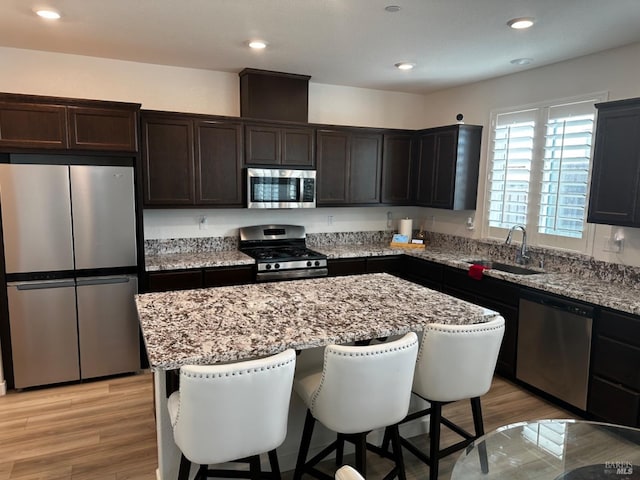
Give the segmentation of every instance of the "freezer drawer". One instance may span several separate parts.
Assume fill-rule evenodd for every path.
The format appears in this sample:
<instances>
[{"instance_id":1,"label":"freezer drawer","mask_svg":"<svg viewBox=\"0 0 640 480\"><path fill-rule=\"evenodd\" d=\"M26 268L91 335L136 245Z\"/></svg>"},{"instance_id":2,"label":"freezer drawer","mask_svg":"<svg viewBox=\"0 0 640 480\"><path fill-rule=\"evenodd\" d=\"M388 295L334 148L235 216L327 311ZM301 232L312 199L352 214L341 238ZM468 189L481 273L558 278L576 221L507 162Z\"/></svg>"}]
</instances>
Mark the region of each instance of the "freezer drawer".
<instances>
[{"instance_id":1,"label":"freezer drawer","mask_svg":"<svg viewBox=\"0 0 640 480\"><path fill-rule=\"evenodd\" d=\"M7 286L15 387L20 388L78 380L80 377L74 279L43 282L11 282Z\"/></svg>"},{"instance_id":2,"label":"freezer drawer","mask_svg":"<svg viewBox=\"0 0 640 480\"><path fill-rule=\"evenodd\" d=\"M76 269L120 267L136 265L136 230L133 171L133 167L103 166L82 166L72 165L70 169L75 257Z\"/></svg>"},{"instance_id":3,"label":"freezer drawer","mask_svg":"<svg viewBox=\"0 0 640 480\"><path fill-rule=\"evenodd\" d=\"M68 166L49 165L0 164L0 192L6 272L11 273L38 272L62 270L70 270L74 269L69 178Z\"/></svg>"},{"instance_id":4,"label":"freezer drawer","mask_svg":"<svg viewBox=\"0 0 640 480\"><path fill-rule=\"evenodd\" d=\"M78 278L77 283L78 322L81 368L81 375L83 379L135 371L140 368L139 338L139 325L133 296L137 293L137 280L135 276L110 276L104 277Z\"/></svg>"}]
</instances>

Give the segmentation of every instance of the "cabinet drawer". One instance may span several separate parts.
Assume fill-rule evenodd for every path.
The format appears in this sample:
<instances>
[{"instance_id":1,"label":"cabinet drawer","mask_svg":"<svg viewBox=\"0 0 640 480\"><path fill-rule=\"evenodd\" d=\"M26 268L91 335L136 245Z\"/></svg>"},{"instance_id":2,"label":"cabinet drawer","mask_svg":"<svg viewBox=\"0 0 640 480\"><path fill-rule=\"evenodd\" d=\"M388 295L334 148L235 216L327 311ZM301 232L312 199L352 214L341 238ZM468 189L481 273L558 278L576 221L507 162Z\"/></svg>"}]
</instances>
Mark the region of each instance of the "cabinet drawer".
<instances>
[{"instance_id":1,"label":"cabinet drawer","mask_svg":"<svg viewBox=\"0 0 640 480\"><path fill-rule=\"evenodd\" d=\"M377 273L382 272L391 273L395 273L399 271L401 267L400 262L401 257L397 256L393 256L389 257L372 257L366 259L366 269L367 273Z\"/></svg>"},{"instance_id":2,"label":"cabinet drawer","mask_svg":"<svg viewBox=\"0 0 640 480\"><path fill-rule=\"evenodd\" d=\"M212 287L247 284L254 283L254 265L247 266L229 267L209 269L204 271L204 287Z\"/></svg>"},{"instance_id":3,"label":"cabinet drawer","mask_svg":"<svg viewBox=\"0 0 640 480\"><path fill-rule=\"evenodd\" d=\"M202 288L203 285L202 280L202 270L196 269L195 270L191 270L171 272L153 272L148 274L148 290L152 292L157 292L175 290L180 290L196 288Z\"/></svg>"},{"instance_id":4,"label":"cabinet drawer","mask_svg":"<svg viewBox=\"0 0 640 480\"><path fill-rule=\"evenodd\" d=\"M640 391L640 355L640 349L605 337L596 337L594 345L595 349L593 357L592 373L594 374L622 384L632 389Z\"/></svg>"},{"instance_id":5,"label":"cabinet drawer","mask_svg":"<svg viewBox=\"0 0 640 480\"><path fill-rule=\"evenodd\" d=\"M640 423L640 393L634 392L600 378L596 377L592 377L589 393L588 406L588 411L602 420L619 424L637 427Z\"/></svg>"},{"instance_id":6,"label":"cabinet drawer","mask_svg":"<svg viewBox=\"0 0 640 480\"><path fill-rule=\"evenodd\" d=\"M622 341L623 342L640 347L640 318L609 311L602 309L598 321L598 333L610 338Z\"/></svg>"},{"instance_id":7,"label":"cabinet drawer","mask_svg":"<svg viewBox=\"0 0 640 480\"><path fill-rule=\"evenodd\" d=\"M366 258L354 258L352 259L335 259L327 261L328 273L329 276L337 276L363 274L366 273Z\"/></svg>"}]
</instances>

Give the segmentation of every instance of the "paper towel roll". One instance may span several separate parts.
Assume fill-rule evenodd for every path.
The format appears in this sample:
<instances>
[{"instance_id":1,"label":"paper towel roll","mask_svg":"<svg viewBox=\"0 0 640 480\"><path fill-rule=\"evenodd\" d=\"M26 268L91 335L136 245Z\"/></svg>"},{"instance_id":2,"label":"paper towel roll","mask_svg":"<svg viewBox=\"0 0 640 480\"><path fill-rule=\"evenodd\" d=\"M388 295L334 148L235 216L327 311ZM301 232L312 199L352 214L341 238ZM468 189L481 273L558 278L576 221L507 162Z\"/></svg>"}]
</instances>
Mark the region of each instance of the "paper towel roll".
<instances>
[{"instance_id":1,"label":"paper towel roll","mask_svg":"<svg viewBox=\"0 0 640 480\"><path fill-rule=\"evenodd\" d=\"M409 240L411 240L412 236L412 219L407 218L405 219L400 219L399 228L399 229L398 233L402 235L406 235Z\"/></svg>"}]
</instances>

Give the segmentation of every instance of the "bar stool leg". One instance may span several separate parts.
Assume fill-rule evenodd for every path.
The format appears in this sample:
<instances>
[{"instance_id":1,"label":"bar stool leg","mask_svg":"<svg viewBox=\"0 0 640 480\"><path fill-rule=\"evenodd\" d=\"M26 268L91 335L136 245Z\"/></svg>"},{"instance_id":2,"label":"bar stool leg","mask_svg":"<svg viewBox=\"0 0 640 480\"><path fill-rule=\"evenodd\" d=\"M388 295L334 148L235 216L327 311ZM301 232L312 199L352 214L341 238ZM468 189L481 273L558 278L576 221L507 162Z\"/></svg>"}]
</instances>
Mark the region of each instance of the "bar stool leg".
<instances>
[{"instance_id":1,"label":"bar stool leg","mask_svg":"<svg viewBox=\"0 0 640 480\"><path fill-rule=\"evenodd\" d=\"M405 468L402 451L402 447L400 439L399 431L399 427L396 423L396 425L389 427L388 428L390 432L392 446L397 467L398 471L398 480L406 480L406 475Z\"/></svg>"},{"instance_id":2,"label":"bar stool leg","mask_svg":"<svg viewBox=\"0 0 640 480\"><path fill-rule=\"evenodd\" d=\"M270 451L269 450L268 454L272 475L275 479L280 480L281 478L281 474L279 466L279 462L276 450L275 449Z\"/></svg>"},{"instance_id":3,"label":"bar stool leg","mask_svg":"<svg viewBox=\"0 0 640 480\"><path fill-rule=\"evenodd\" d=\"M429 476L429 480L437 480L439 467L439 456L440 434L441 422L442 404L439 402L431 402L430 425L430 430L429 434L430 438L430 455Z\"/></svg>"},{"instance_id":4,"label":"bar stool leg","mask_svg":"<svg viewBox=\"0 0 640 480\"><path fill-rule=\"evenodd\" d=\"M362 476L366 478L366 455L367 451L366 440L366 433L356 434L355 444L356 466L356 470L361 473Z\"/></svg>"},{"instance_id":5,"label":"bar stool leg","mask_svg":"<svg viewBox=\"0 0 640 480\"><path fill-rule=\"evenodd\" d=\"M482 417L481 402L479 396L474 398L470 399L473 415L475 433L477 438L484 435L483 419ZM481 465L481 471L486 475L489 471L486 445L483 441L478 447L478 451Z\"/></svg>"},{"instance_id":6,"label":"bar stool leg","mask_svg":"<svg viewBox=\"0 0 640 480\"><path fill-rule=\"evenodd\" d=\"M339 433L337 437L336 452L335 463L336 467L341 467L343 462L344 446L345 440L344 435Z\"/></svg>"},{"instance_id":7,"label":"bar stool leg","mask_svg":"<svg viewBox=\"0 0 640 480\"><path fill-rule=\"evenodd\" d=\"M191 462L186 458L184 454L182 454L180 463L178 476L178 480L188 480L189 472L190 472Z\"/></svg>"},{"instance_id":8,"label":"bar stool leg","mask_svg":"<svg viewBox=\"0 0 640 480\"><path fill-rule=\"evenodd\" d=\"M315 423L315 419L309 410L307 410L299 452L293 478L295 480L300 480L302 476L308 453Z\"/></svg>"},{"instance_id":9,"label":"bar stool leg","mask_svg":"<svg viewBox=\"0 0 640 480\"><path fill-rule=\"evenodd\" d=\"M250 465L250 475L252 480L260 480L261 478L261 467L259 454L254 456L250 457L249 461Z\"/></svg>"}]
</instances>

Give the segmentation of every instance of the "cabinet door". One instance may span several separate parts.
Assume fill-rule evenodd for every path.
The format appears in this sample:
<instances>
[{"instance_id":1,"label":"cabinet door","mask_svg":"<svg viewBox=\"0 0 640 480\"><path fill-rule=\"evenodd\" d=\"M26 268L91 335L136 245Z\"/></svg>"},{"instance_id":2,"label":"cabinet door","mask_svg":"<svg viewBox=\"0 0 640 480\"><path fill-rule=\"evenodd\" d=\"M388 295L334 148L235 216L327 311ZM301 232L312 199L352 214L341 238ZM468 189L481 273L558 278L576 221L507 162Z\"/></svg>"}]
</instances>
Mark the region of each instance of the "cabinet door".
<instances>
[{"instance_id":1,"label":"cabinet door","mask_svg":"<svg viewBox=\"0 0 640 480\"><path fill-rule=\"evenodd\" d=\"M431 187L430 206L437 208L453 208L453 199L455 184L457 153L457 131L447 131L439 133L435 137L435 154L433 167L433 177Z\"/></svg>"},{"instance_id":2,"label":"cabinet door","mask_svg":"<svg viewBox=\"0 0 640 480\"><path fill-rule=\"evenodd\" d=\"M275 127L252 125L245 125L245 144L246 152L245 165L261 165L272 166L280 164L281 152L281 142L280 129Z\"/></svg>"},{"instance_id":3,"label":"cabinet door","mask_svg":"<svg viewBox=\"0 0 640 480\"><path fill-rule=\"evenodd\" d=\"M454 184L456 161L456 151L457 135L455 130L424 135L420 139L420 154L419 161L420 165L418 189L418 205L439 208L452 208L452 201L454 190Z\"/></svg>"},{"instance_id":4,"label":"cabinet door","mask_svg":"<svg viewBox=\"0 0 640 480\"><path fill-rule=\"evenodd\" d=\"M281 131L281 165L288 166L313 167L315 164L315 133L313 129L307 128L283 128Z\"/></svg>"},{"instance_id":5,"label":"cabinet door","mask_svg":"<svg viewBox=\"0 0 640 480\"><path fill-rule=\"evenodd\" d=\"M2 102L0 106L0 147L13 147L59 149L67 149L66 109L63 105L46 105L6 103Z\"/></svg>"},{"instance_id":6,"label":"cabinet door","mask_svg":"<svg viewBox=\"0 0 640 480\"><path fill-rule=\"evenodd\" d=\"M347 172L348 172L349 155L350 147L349 135L345 132L329 131L318 131L317 138L317 205L329 205L344 204L348 203L348 189L349 181Z\"/></svg>"},{"instance_id":7,"label":"cabinet door","mask_svg":"<svg viewBox=\"0 0 640 480\"><path fill-rule=\"evenodd\" d=\"M419 155L418 166L418 180L416 196L416 204L422 206L431 206L432 188L434 180L435 160L436 135L432 134L427 134L420 136L418 143L418 151Z\"/></svg>"},{"instance_id":8,"label":"cabinet door","mask_svg":"<svg viewBox=\"0 0 640 480\"><path fill-rule=\"evenodd\" d=\"M74 149L126 151L133 152L138 150L136 125L137 121L136 111L128 109L81 107L70 106L68 110L69 128L69 146Z\"/></svg>"},{"instance_id":9,"label":"cabinet door","mask_svg":"<svg viewBox=\"0 0 640 480\"><path fill-rule=\"evenodd\" d=\"M405 135L384 135L383 141L382 172L382 188L381 197L382 203L397 205L407 205L412 203L414 191L415 167L414 163L413 146L414 144L412 135L409 134Z\"/></svg>"},{"instance_id":10,"label":"cabinet door","mask_svg":"<svg viewBox=\"0 0 640 480\"><path fill-rule=\"evenodd\" d=\"M371 204L380 202L381 172L382 135L376 134L353 134L351 138L350 158L349 167L349 204Z\"/></svg>"},{"instance_id":11,"label":"cabinet door","mask_svg":"<svg viewBox=\"0 0 640 480\"><path fill-rule=\"evenodd\" d=\"M195 175L196 183L196 203L201 204L227 206L242 206L242 177L241 173L242 149L242 126L238 123L199 121L196 124L196 152L195 159L196 171Z\"/></svg>"},{"instance_id":12,"label":"cabinet door","mask_svg":"<svg viewBox=\"0 0 640 480\"><path fill-rule=\"evenodd\" d=\"M601 110L598 115L588 216L587 222L615 225L640 226L640 107L609 110Z\"/></svg>"},{"instance_id":13,"label":"cabinet door","mask_svg":"<svg viewBox=\"0 0 640 480\"><path fill-rule=\"evenodd\" d=\"M459 210L475 209L476 203L480 153L482 127L473 125L454 125L423 131L419 138L419 160L417 204L421 206Z\"/></svg>"},{"instance_id":14,"label":"cabinet door","mask_svg":"<svg viewBox=\"0 0 640 480\"><path fill-rule=\"evenodd\" d=\"M144 200L145 205L191 205L195 203L194 180L193 125L190 119L178 117L166 117L144 116L142 122L143 156Z\"/></svg>"}]
</instances>

